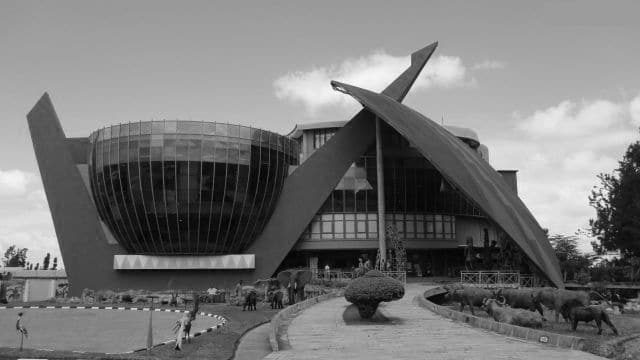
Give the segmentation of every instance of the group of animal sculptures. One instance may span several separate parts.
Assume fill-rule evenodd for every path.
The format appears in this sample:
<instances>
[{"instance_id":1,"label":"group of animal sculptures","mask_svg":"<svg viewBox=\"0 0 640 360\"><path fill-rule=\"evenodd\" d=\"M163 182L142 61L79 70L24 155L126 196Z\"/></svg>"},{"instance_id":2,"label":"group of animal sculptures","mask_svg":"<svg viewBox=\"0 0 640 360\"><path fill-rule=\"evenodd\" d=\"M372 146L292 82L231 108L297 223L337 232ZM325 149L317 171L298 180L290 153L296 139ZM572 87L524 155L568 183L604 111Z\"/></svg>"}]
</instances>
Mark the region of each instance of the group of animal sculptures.
<instances>
[{"instance_id":1,"label":"group of animal sculptures","mask_svg":"<svg viewBox=\"0 0 640 360\"><path fill-rule=\"evenodd\" d=\"M307 269L290 269L279 272L276 278L264 280L259 280L255 282L255 287L264 288L265 292L265 299L269 302L272 309L282 309L286 294L287 303L290 305L305 299L305 286L309 284L313 277L311 270ZM258 295L256 288L248 291L244 294L244 304L243 309L256 310Z\"/></svg>"},{"instance_id":2,"label":"group of animal sculptures","mask_svg":"<svg viewBox=\"0 0 640 360\"><path fill-rule=\"evenodd\" d=\"M553 309L555 313L555 321L558 322L561 314L565 321L570 323L572 330L576 331L578 323L595 321L598 330L598 334L602 334L602 322L606 323L612 330L614 334L619 335L617 331L603 305L590 305L589 294L583 291L575 291L548 287L542 288L502 289L487 289L476 287L457 285L445 286L446 293L444 297L445 301L460 302L460 311L464 311L465 305L470 308L471 313L475 315L474 307L481 307L497 321L527 327L540 328L546 319L544 315L543 305L548 309Z\"/></svg>"}]
</instances>

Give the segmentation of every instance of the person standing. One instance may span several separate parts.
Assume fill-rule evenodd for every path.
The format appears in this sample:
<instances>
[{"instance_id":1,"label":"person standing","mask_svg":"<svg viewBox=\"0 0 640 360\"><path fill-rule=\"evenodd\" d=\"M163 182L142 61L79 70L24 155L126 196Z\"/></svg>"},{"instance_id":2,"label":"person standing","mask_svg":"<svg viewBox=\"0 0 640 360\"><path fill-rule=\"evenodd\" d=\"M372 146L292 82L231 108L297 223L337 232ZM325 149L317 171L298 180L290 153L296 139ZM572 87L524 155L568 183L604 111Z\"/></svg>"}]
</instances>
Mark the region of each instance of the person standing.
<instances>
[{"instance_id":1,"label":"person standing","mask_svg":"<svg viewBox=\"0 0 640 360\"><path fill-rule=\"evenodd\" d=\"M23 312L19 312L18 315L16 323L16 331L20 333L21 338L20 345L20 351L22 351L23 347L23 341L26 336L28 339L28 332L26 328L23 323Z\"/></svg>"}]
</instances>

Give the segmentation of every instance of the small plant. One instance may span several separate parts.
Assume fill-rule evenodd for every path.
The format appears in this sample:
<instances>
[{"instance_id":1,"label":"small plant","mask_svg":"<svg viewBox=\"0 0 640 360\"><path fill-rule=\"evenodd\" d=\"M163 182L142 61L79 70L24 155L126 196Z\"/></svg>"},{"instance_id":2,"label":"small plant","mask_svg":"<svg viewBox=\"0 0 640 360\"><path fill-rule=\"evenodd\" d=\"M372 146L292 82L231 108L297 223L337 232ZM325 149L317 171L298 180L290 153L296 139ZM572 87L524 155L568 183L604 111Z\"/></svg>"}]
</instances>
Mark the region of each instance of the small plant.
<instances>
[{"instance_id":1,"label":"small plant","mask_svg":"<svg viewBox=\"0 0 640 360\"><path fill-rule=\"evenodd\" d=\"M374 315L380 302L387 302L401 299L404 295L404 285L399 281L386 276L379 271L375 270L371 270L362 277L353 280L347 287L345 291L345 299L357 306L361 318L368 319Z\"/></svg>"}]
</instances>

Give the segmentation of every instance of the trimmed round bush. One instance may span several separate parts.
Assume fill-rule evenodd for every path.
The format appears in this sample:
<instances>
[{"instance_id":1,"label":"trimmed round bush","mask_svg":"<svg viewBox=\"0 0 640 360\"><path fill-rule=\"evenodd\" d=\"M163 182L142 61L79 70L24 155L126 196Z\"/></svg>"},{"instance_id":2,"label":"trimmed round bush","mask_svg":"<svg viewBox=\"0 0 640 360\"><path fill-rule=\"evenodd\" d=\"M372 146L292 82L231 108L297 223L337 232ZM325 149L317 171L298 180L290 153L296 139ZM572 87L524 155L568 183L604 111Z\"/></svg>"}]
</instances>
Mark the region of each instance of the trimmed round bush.
<instances>
[{"instance_id":1,"label":"trimmed round bush","mask_svg":"<svg viewBox=\"0 0 640 360\"><path fill-rule=\"evenodd\" d=\"M401 299L404 295L404 286L400 281L386 276L379 271L375 270L371 270L361 277L354 279L347 287L345 291L345 299L357 306L361 318L368 319L374 315L380 302L387 302Z\"/></svg>"}]
</instances>

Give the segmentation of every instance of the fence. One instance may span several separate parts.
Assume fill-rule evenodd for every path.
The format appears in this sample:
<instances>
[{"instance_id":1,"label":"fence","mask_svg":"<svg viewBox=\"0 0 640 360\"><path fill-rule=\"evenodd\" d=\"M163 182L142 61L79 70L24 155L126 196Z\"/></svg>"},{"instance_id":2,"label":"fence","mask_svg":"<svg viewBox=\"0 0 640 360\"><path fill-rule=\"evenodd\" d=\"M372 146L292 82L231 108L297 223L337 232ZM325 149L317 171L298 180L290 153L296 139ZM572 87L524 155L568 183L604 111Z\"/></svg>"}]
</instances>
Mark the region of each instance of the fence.
<instances>
[{"instance_id":1,"label":"fence","mask_svg":"<svg viewBox=\"0 0 640 360\"><path fill-rule=\"evenodd\" d=\"M347 282L355 278L356 276L355 272L348 271L334 270L324 270L312 269L313 278L317 280L328 280L345 281ZM398 280L405 284L406 284L406 272L402 271L381 271L384 275Z\"/></svg>"},{"instance_id":2,"label":"fence","mask_svg":"<svg viewBox=\"0 0 640 360\"><path fill-rule=\"evenodd\" d=\"M497 287L520 287L520 273L517 271L513 272L493 271L461 271L460 276L460 282L464 285L484 287L488 288Z\"/></svg>"}]
</instances>

